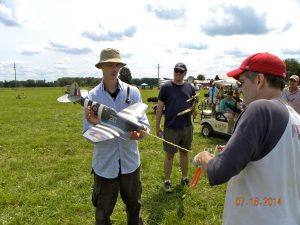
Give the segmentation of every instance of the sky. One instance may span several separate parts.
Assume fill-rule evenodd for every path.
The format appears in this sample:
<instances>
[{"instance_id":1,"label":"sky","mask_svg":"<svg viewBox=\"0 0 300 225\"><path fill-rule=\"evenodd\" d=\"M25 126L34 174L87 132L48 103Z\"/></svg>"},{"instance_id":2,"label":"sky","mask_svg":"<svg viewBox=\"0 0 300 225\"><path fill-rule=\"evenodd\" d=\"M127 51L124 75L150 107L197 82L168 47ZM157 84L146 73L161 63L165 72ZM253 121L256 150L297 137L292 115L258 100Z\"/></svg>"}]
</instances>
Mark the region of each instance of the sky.
<instances>
[{"instance_id":1,"label":"sky","mask_svg":"<svg viewBox=\"0 0 300 225\"><path fill-rule=\"evenodd\" d=\"M172 78L174 65L179 62L185 63L188 70L187 75L196 77L201 73L207 78L213 78L217 75L224 78L227 72L238 67L245 58L252 54L260 52L268 52L276 55L282 59L294 58L300 62L300 43L299 39L300 23L300 0L250 0L227 1L221 0L205 1L187 0L40 0L0 0L0 32L1 36L0 67L0 81L13 81L15 76L14 67L15 62L17 80L26 80L30 79L52 81L62 77L102 77L101 71L93 66L99 61L100 51L104 48L115 48L120 51L122 59L130 70L133 78L155 78L159 77Z\"/></svg>"}]
</instances>

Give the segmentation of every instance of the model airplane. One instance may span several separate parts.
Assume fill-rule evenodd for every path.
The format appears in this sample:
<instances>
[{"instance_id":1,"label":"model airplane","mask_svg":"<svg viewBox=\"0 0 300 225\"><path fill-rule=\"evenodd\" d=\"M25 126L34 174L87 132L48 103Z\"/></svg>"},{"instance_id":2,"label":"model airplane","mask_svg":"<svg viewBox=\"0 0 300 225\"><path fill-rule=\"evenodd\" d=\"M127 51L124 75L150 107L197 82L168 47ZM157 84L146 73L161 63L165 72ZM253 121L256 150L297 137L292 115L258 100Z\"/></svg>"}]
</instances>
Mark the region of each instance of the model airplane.
<instances>
[{"instance_id":1,"label":"model airplane","mask_svg":"<svg viewBox=\"0 0 300 225\"><path fill-rule=\"evenodd\" d=\"M80 90L78 85L75 81L71 86L69 93L65 95L58 98L57 100L62 103L69 102L78 103L85 108L89 107L94 114L98 116L100 123L84 132L83 136L90 141L94 143L115 138L126 132L136 131L138 132L143 129L145 129L145 126L139 122L142 117L146 112L148 105L141 103L137 103L133 104L119 112L117 112L113 109L103 104L92 101L88 99L88 90Z\"/></svg>"},{"instance_id":2,"label":"model airplane","mask_svg":"<svg viewBox=\"0 0 300 225\"><path fill-rule=\"evenodd\" d=\"M198 97L200 93L197 93L197 94L193 96L187 100L185 101L187 102L191 102L192 104L193 105L189 108L178 113L177 116L179 116L192 111L195 110L196 106L198 102Z\"/></svg>"}]
</instances>

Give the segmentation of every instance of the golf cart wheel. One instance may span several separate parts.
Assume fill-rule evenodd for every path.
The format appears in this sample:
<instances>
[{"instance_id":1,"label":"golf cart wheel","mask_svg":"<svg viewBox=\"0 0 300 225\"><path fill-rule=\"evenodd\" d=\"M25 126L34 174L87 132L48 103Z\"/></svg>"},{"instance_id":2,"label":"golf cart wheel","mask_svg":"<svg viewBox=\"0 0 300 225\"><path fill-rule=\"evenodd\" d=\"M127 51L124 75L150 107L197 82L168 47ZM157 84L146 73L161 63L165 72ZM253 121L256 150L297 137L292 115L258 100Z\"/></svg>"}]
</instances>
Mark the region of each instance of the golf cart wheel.
<instances>
[{"instance_id":1,"label":"golf cart wheel","mask_svg":"<svg viewBox=\"0 0 300 225\"><path fill-rule=\"evenodd\" d=\"M207 124L203 124L202 129L202 135L205 137L209 137L213 135L213 130L211 126Z\"/></svg>"}]
</instances>

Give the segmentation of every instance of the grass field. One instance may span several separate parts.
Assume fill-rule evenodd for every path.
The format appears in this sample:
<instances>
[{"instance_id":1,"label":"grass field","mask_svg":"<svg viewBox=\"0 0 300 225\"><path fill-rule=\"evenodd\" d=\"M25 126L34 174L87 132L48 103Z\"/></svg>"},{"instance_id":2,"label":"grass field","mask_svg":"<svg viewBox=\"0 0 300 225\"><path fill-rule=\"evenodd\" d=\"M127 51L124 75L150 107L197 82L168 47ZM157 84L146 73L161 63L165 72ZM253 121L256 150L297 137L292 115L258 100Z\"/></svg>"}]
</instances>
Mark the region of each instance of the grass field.
<instances>
[{"instance_id":1,"label":"grass field","mask_svg":"<svg viewBox=\"0 0 300 225\"><path fill-rule=\"evenodd\" d=\"M0 220L0 224L7 225L25 224L29 225L60 224L81 224L90 225L94 224L94 209L91 203L91 195L93 178L90 174L91 169L92 145L81 136L82 126L82 108L76 104L60 104L55 100L64 93L62 88L37 88L25 89L19 88L18 90L6 89L0 89ZM142 163L141 172L143 189L142 198L142 217L145 224L153 225L162 224L183 224L187 225L206 224L219 225L221 221L226 185L210 187L206 178L202 177L196 189L192 191L188 188L181 188L178 154L176 156L172 176L173 193L166 195L163 190L163 161L164 155L161 141L147 137L139 143ZM207 147L213 148L216 144L225 144L226 140L218 138L204 138L200 136L201 126L195 122L193 151L190 155L190 161L200 151ZM126 224L125 206L119 198L112 217L114 224ZM142 90L142 96L145 103L148 97L156 97L159 92L155 90ZM154 135L155 117L150 104L147 114ZM22 99L16 99L16 94L24 93L26 97ZM195 171L190 163L189 173L191 177Z\"/></svg>"}]
</instances>

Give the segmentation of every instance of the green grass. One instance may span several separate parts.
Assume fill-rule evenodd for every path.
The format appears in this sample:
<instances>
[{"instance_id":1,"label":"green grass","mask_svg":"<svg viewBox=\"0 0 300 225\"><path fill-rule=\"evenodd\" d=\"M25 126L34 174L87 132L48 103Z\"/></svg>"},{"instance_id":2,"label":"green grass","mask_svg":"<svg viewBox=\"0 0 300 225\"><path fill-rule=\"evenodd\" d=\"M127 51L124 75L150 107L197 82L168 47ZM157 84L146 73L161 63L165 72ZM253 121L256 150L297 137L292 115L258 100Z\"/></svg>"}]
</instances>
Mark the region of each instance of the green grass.
<instances>
[{"instance_id":1,"label":"green grass","mask_svg":"<svg viewBox=\"0 0 300 225\"><path fill-rule=\"evenodd\" d=\"M25 89L19 88L18 90L6 89L0 89L0 203L0 224L7 225L26 224L30 225L53 224L94 224L94 209L91 203L91 195L93 178L90 174L92 154L92 145L81 136L82 126L82 108L76 104L60 104L55 100L64 93L62 88L37 88ZM194 191L180 186L180 174L178 155L176 155L171 179L174 190L171 194L166 195L163 190L163 164L164 154L161 141L147 137L139 143L142 163L141 172L143 189L142 196L142 217L145 224L184 224L188 225L203 224L221 224L222 214L226 185L214 187L209 186L206 178L202 177L198 186ZM194 140L190 160L200 151L207 147L213 147L217 144L225 144L226 140L218 138L204 138L200 136L201 126L195 122ZM126 224L126 216L124 203L119 198L112 217L114 224ZM147 115L152 127L151 133L155 134L155 116L151 108L153 103L149 103ZM158 93L157 89L151 90L141 90L144 103L149 97L155 97ZM16 95L24 92L26 99L15 99ZM189 173L191 177L195 170L190 163Z\"/></svg>"}]
</instances>

